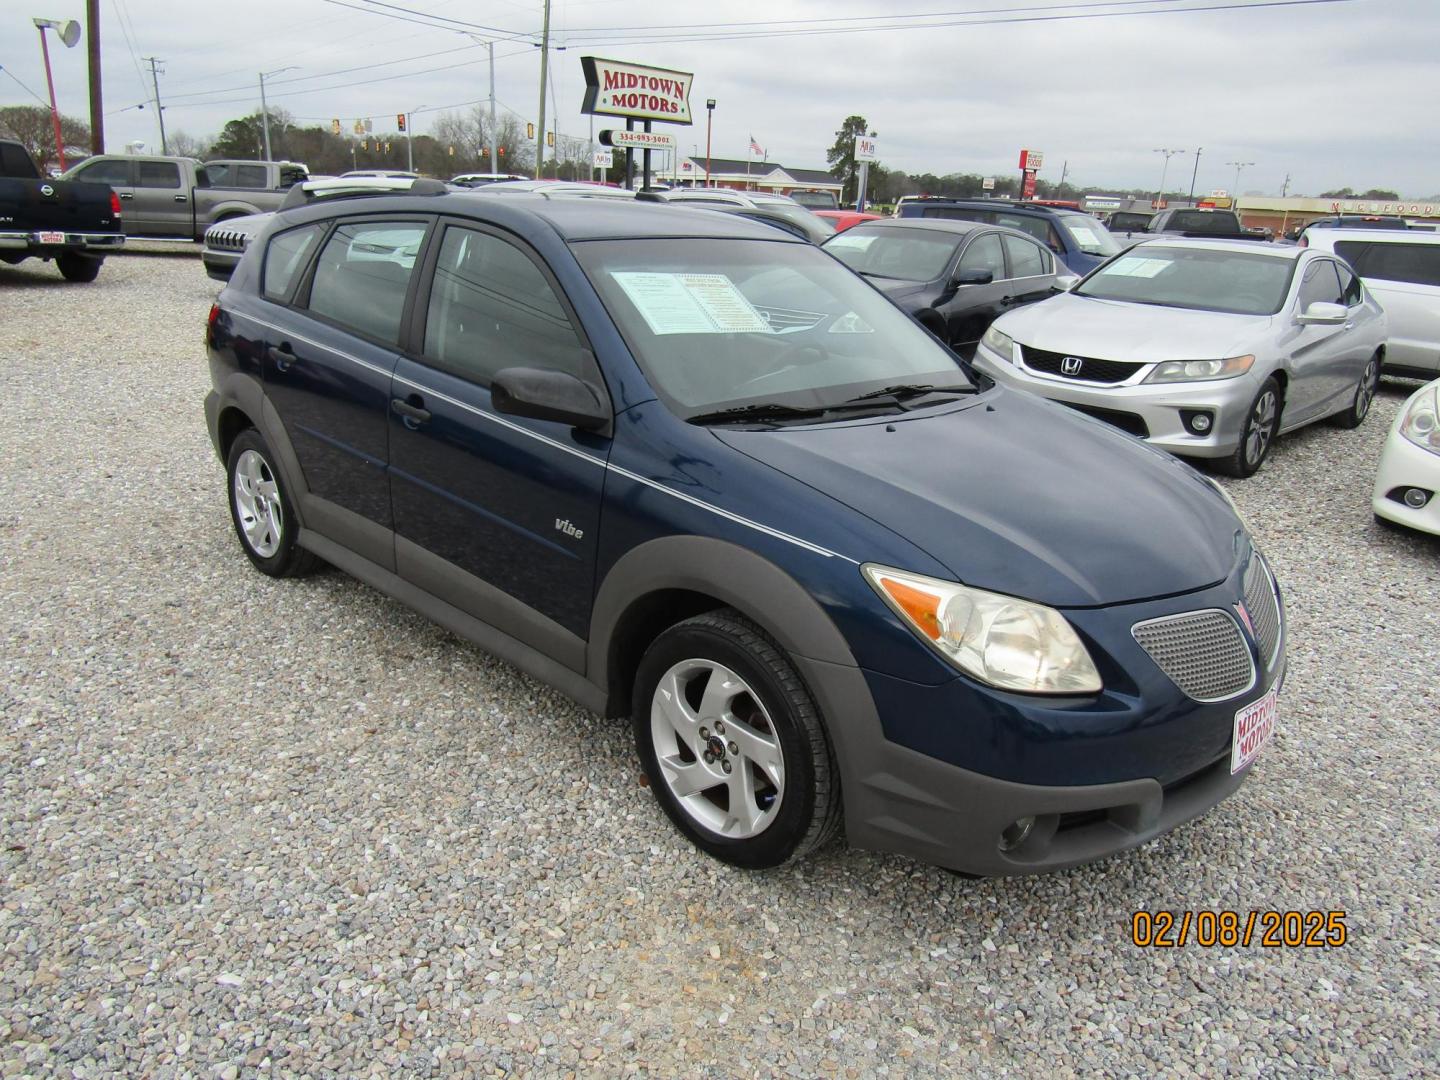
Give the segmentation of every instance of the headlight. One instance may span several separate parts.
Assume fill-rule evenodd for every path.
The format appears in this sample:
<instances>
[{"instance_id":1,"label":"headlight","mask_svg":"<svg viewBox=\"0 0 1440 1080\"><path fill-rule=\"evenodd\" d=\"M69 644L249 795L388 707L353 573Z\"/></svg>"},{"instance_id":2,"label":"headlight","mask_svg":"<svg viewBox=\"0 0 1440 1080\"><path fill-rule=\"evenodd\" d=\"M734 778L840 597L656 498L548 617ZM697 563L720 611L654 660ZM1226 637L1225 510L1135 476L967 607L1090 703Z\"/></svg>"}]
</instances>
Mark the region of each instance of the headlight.
<instances>
[{"instance_id":1,"label":"headlight","mask_svg":"<svg viewBox=\"0 0 1440 1080\"><path fill-rule=\"evenodd\" d=\"M883 600L934 648L959 669L997 688L1027 692L1061 694L1095 693L1102 689L1102 681L1085 647L1063 615L1049 607L932 578L867 564L862 570Z\"/></svg>"},{"instance_id":2,"label":"headlight","mask_svg":"<svg viewBox=\"0 0 1440 1080\"><path fill-rule=\"evenodd\" d=\"M1248 354L1220 360L1173 361L1159 363L1144 382L1159 383L1227 379L1238 377L1249 371L1255 360L1254 356Z\"/></svg>"},{"instance_id":3,"label":"headlight","mask_svg":"<svg viewBox=\"0 0 1440 1080\"><path fill-rule=\"evenodd\" d=\"M1423 389L1415 396L1407 407L1399 429L1403 437L1426 450L1440 454L1440 423L1436 422L1440 414L1440 396L1434 386Z\"/></svg>"},{"instance_id":4,"label":"headlight","mask_svg":"<svg viewBox=\"0 0 1440 1080\"><path fill-rule=\"evenodd\" d=\"M1011 362L1013 358L1013 339L997 329L993 325L982 335L981 344L997 354L1007 362Z\"/></svg>"}]
</instances>

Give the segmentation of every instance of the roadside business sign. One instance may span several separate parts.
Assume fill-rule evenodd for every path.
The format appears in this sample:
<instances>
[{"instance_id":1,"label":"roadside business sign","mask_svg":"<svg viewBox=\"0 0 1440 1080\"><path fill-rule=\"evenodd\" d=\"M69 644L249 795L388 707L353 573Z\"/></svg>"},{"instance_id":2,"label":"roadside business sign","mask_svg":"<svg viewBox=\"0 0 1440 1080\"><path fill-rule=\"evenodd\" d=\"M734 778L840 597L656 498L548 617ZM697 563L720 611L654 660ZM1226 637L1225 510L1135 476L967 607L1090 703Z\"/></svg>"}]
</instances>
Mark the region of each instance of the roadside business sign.
<instances>
[{"instance_id":1,"label":"roadside business sign","mask_svg":"<svg viewBox=\"0 0 1440 1080\"><path fill-rule=\"evenodd\" d=\"M604 129L599 134L599 140L603 145L625 149L662 150L674 149L677 144L676 137L670 133L636 130Z\"/></svg>"},{"instance_id":2,"label":"roadside business sign","mask_svg":"<svg viewBox=\"0 0 1440 1080\"><path fill-rule=\"evenodd\" d=\"M693 74L588 56L581 58L586 87L581 111L585 113L689 125L692 121L689 98Z\"/></svg>"},{"instance_id":3,"label":"roadside business sign","mask_svg":"<svg viewBox=\"0 0 1440 1080\"><path fill-rule=\"evenodd\" d=\"M982 180L982 190L990 191L995 189L996 182L994 177L987 177Z\"/></svg>"},{"instance_id":4,"label":"roadside business sign","mask_svg":"<svg viewBox=\"0 0 1440 1080\"><path fill-rule=\"evenodd\" d=\"M1034 198L1036 193L1036 187L1035 172L1032 170L1025 170L1021 193L1022 199L1029 200Z\"/></svg>"},{"instance_id":5,"label":"roadside business sign","mask_svg":"<svg viewBox=\"0 0 1440 1080\"><path fill-rule=\"evenodd\" d=\"M613 151L609 150L603 150L601 151L595 151L592 156L592 167L597 168L609 169L613 167Z\"/></svg>"},{"instance_id":6,"label":"roadside business sign","mask_svg":"<svg viewBox=\"0 0 1440 1080\"><path fill-rule=\"evenodd\" d=\"M859 162L874 162L878 160L878 148L876 139L869 136L858 136L855 140L854 161Z\"/></svg>"},{"instance_id":7,"label":"roadside business sign","mask_svg":"<svg viewBox=\"0 0 1440 1080\"><path fill-rule=\"evenodd\" d=\"M1021 151L1019 168L1023 171L1037 171L1043 167L1043 152L1026 149Z\"/></svg>"}]
</instances>

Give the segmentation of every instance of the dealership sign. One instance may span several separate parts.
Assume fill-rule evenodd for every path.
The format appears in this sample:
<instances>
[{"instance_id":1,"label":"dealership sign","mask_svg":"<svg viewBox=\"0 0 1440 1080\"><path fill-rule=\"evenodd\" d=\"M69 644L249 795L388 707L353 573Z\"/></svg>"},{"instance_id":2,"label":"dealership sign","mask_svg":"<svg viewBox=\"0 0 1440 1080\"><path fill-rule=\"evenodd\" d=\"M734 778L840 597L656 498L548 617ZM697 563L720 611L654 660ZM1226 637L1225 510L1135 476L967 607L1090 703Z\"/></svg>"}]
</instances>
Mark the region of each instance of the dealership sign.
<instances>
[{"instance_id":1,"label":"dealership sign","mask_svg":"<svg viewBox=\"0 0 1440 1080\"><path fill-rule=\"evenodd\" d=\"M877 151L877 142L874 138L867 136L860 136L855 139L854 161L859 162L874 162L878 160Z\"/></svg>"},{"instance_id":2,"label":"dealership sign","mask_svg":"<svg viewBox=\"0 0 1440 1080\"><path fill-rule=\"evenodd\" d=\"M677 145L675 136L669 133L606 129L599 133L600 142L604 145L625 149L668 150L674 149Z\"/></svg>"},{"instance_id":3,"label":"dealership sign","mask_svg":"<svg viewBox=\"0 0 1440 1080\"><path fill-rule=\"evenodd\" d=\"M592 156L592 167L597 168L609 169L613 167L613 153L610 149L601 151L595 151Z\"/></svg>"},{"instance_id":4,"label":"dealership sign","mask_svg":"<svg viewBox=\"0 0 1440 1080\"><path fill-rule=\"evenodd\" d=\"M586 113L682 124L692 124L689 99L693 74L586 56L580 59L587 86L581 112Z\"/></svg>"}]
</instances>

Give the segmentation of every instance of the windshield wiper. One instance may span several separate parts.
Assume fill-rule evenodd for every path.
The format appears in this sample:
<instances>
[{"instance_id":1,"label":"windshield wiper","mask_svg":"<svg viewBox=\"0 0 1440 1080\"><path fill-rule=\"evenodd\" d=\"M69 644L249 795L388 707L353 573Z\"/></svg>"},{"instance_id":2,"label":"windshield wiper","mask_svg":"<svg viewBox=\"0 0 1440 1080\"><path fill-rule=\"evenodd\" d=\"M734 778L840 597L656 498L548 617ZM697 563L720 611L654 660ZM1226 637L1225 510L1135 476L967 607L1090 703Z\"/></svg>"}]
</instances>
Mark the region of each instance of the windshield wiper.
<instances>
[{"instance_id":1,"label":"windshield wiper","mask_svg":"<svg viewBox=\"0 0 1440 1080\"><path fill-rule=\"evenodd\" d=\"M892 280L901 280L893 275L882 274L877 272L862 270L854 271L861 276L869 278L882 278Z\"/></svg>"},{"instance_id":2,"label":"windshield wiper","mask_svg":"<svg viewBox=\"0 0 1440 1080\"><path fill-rule=\"evenodd\" d=\"M882 397L891 397L898 401L908 398L933 393L975 393L977 388L970 386L941 386L925 383L913 383L909 384L896 384L868 392L846 400L845 404L860 402Z\"/></svg>"},{"instance_id":3,"label":"windshield wiper","mask_svg":"<svg viewBox=\"0 0 1440 1080\"><path fill-rule=\"evenodd\" d=\"M729 422L733 421L770 419L783 420L818 417L824 415L829 409L818 407L800 407L774 403L757 403L700 413L686 418L687 422L700 424Z\"/></svg>"}]
</instances>

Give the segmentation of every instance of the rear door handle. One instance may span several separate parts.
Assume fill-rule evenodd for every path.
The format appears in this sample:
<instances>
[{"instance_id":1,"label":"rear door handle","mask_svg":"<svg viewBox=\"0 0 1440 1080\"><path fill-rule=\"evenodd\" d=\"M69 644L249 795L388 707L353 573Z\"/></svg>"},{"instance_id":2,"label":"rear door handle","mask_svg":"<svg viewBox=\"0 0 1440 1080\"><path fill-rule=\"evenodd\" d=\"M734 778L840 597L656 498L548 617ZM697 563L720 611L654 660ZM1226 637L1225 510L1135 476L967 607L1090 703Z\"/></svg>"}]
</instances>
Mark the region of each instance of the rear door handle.
<instances>
[{"instance_id":1,"label":"rear door handle","mask_svg":"<svg viewBox=\"0 0 1440 1080\"><path fill-rule=\"evenodd\" d=\"M393 398L391 404L392 410L400 416L407 427L414 430L421 424L429 421L432 414L423 407L423 399L417 394L412 394L406 399Z\"/></svg>"},{"instance_id":2,"label":"rear door handle","mask_svg":"<svg viewBox=\"0 0 1440 1080\"><path fill-rule=\"evenodd\" d=\"M188 201L188 197L184 195L174 195L174 201L178 203L184 203Z\"/></svg>"},{"instance_id":3,"label":"rear door handle","mask_svg":"<svg viewBox=\"0 0 1440 1080\"><path fill-rule=\"evenodd\" d=\"M278 371L283 372L287 371L299 359L292 351L288 342L282 342L279 346L271 347L268 352Z\"/></svg>"},{"instance_id":4,"label":"rear door handle","mask_svg":"<svg viewBox=\"0 0 1440 1080\"><path fill-rule=\"evenodd\" d=\"M118 194L120 199L125 200L129 200L133 199L133 192L119 192Z\"/></svg>"}]
</instances>

